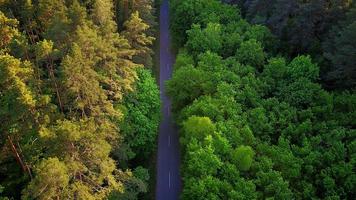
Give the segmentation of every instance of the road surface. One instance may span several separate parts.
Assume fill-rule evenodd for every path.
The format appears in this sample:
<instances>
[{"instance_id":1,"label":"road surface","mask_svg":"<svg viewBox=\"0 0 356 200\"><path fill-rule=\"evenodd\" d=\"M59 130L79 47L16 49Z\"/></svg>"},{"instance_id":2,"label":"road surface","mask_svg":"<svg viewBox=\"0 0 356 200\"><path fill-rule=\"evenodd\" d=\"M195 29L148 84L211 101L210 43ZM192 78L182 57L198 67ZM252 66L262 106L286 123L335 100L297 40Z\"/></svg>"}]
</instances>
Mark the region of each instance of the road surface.
<instances>
[{"instance_id":1,"label":"road surface","mask_svg":"<svg viewBox=\"0 0 356 200\"><path fill-rule=\"evenodd\" d=\"M169 9L168 0L163 0L160 10L160 82L160 89L161 93L160 97L162 102L162 120L160 125L158 143L157 167L156 200L178 200L181 189L181 183L179 170L180 166L180 161L179 140L178 133L173 120L171 112L171 102L165 93L165 81L171 78L172 72L172 66L174 61L174 57L170 51L169 17Z\"/></svg>"}]
</instances>

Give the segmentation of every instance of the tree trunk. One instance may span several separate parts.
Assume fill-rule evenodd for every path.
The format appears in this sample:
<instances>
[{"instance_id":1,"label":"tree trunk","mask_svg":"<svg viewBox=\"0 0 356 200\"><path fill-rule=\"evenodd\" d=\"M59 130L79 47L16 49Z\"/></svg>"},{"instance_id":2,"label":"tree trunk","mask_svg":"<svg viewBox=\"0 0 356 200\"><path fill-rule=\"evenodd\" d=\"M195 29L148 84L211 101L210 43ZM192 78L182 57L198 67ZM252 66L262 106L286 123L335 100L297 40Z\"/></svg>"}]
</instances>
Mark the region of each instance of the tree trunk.
<instances>
[{"instance_id":1,"label":"tree trunk","mask_svg":"<svg viewBox=\"0 0 356 200\"><path fill-rule=\"evenodd\" d=\"M21 167L24 173L28 173L31 179L32 179L32 174L30 169L28 165L24 162L19 153L11 137L9 136L7 137L10 145L10 147L13 153L16 160Z\"/></svg>"}]
</instances>

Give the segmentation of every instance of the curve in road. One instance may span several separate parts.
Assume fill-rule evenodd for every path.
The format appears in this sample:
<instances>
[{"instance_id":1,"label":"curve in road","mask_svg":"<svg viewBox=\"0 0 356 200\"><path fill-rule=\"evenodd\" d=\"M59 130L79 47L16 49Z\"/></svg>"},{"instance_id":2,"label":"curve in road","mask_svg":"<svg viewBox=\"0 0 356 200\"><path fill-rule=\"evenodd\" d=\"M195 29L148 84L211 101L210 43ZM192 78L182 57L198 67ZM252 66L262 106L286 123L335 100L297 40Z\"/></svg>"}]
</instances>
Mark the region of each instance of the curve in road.
<instances>
[{"instance_id":1,"label":"curve in road","mask_svg":"<svg viewBox=\"0 0 356 200\"><path fill-rule=\"evenodd\" d=\"M162 120L160 125L158 142L157 165L156 200L178 200L181 188L181 183L179 170L180 166L179 136L172 117L171 110L171 102L165 93L165 81L171 78L172 74L172 67L174 60L174 58L170 50L169 14L169 0L163 0L160 10L160 82L159 80L161 94L160 96L162 103Z\"/></svg>"}]
</instances>

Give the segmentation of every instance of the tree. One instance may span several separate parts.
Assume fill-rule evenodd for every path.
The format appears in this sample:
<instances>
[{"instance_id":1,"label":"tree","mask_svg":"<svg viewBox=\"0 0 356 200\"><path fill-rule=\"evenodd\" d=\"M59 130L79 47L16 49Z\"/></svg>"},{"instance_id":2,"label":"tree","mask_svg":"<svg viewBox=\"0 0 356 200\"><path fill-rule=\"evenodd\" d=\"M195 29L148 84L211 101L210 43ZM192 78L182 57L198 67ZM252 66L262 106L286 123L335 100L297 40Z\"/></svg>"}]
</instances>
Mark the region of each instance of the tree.
<instances>
[{"instance_id":1,"label":"tree","mask_svg":"<svg viewBox=\"0 0 356 200\"><path fill-rule=\"evenodd\" d=\"M159 91L154 79L149 71L145 69L138 69L138 79L135 84L135 91L125 95L123 109L124 118L120 125L125 142L131 149L128 151L132 151L137 159L147 159L150 155L156 145L155 144L160 118L159 111L160 113L160 106Z\"/></svg>"},{"instance_id":2,"label":"tree","mask_svg":"<svg viewBox=\"0 0 356 200\"><path fill-rule=\"evenodd\" d=\"M111 146L107 141L107 137L114 141L117 136L115 128L108 122L103 121L99 124L92 118L86 118L79 121L73 121L65 120L59 121L53 126L42 131L40 135L46 147L52 147L45 153L48 158L39 163L36 167L36 176L29 184L24 192L24 198L34 198L45 199L49 196L53 198L62 198L67 197L71 199L77 198L82 199L105 199L112 191L123 191L122 184L115 176L116 170L115 162L109 156L111 150Z\"/></svg>"},{"instance_id":3,"label":"tree","mask_svg":"<svg viewBox=\"0 0 356 200\"><path fill-rule=\"evenodd\" d=\"M222 47L222 40L221 33L222 33L220 24L209 23L206 28L202 29L201 29L200 25L196 25L194 24L191 29L187 31L187 35L188 39L187 40L186 47L189 52L192 52L195 57L201 53L203 52L210 51L215 53L219 53L221 51Z\"/></svg>"},{"instance_id":4,"label":"tree","mask_svg":"<svg viewBox=\"0 0 356 200\"><path fill-rule=\"evenodd\" d=\"M282 42L281 44L283 52L287 52L287 55L295 56L299 54L308 53L314 56L320 56L321 48L321 44L331 27L340 20L344 18L346 12L350 7L352 1L348 0L304 1L299 1L295 0L289 1L283 0L279 1L275 0L244 0L244 6L246 15L250 22L266 25L270 28L272 32L280 38Z\"/></svg>"},{"instance_id":5,"label":"tree","mask_svg":"<svg viewBox=\"0 0 356 200\"><path fill-rule=\"evenodd\" d=\"M232 158L233 162L237 165L238 169L242 171L246 171L249 170L252 164L255 153L254 152L250 146L246 146L240 145L232 154Z\"/></svg>"},{"instance_id":6,"label":"tree","mask_svg":"<svg viewBox=\"0 0 356 200\"><path fill-rule=\"evenodd\" d=\"M149 29L149 25L148 25L141 20L140 16L138 11L132 13L130 18L124 23L125 31L123 32L123 36L127 39L132 48L134 48L137 53L136 54L133 59L134 63L142 64L147 67L151 67L152 63L152 55L153 53L150 47L153 44L154 38L150 36L147 36L145 32Z\"/></svg>"},{"instance_id":7,"label":"tree","mask_svg":"<svg viewBox=\"0 0 356 200\"><path fill-rule=\"evenodd\" d=\"M222 121L226 119L237 119L238 117L239 112L240 108L239 107L233 99L229 98L223 99L225 98L213 98L210 96L203 96L198 99L194 101L191 105L184 108L181 112L180 116L179 121L181 121L190 117L191 116L196 115L194 116L208 117L215 122Z\"/></svg>"},{"instance_id":8,"label":"tree","mask_svg":"<svg viewBox=\"0 0 356 200\"><path fill-rule=\"evenodd\" d=\"M3 124L0 128L1 139L0 146L0 185L6 186L2 194L12 199L20 199L22 194L22 199L106 199L115 194L122 199L136 199L143 193L147 192L148 170L138 166L145 164L142 154L151 152L154 147L154 141L159 118L159 92L154 80L148 72L138 70L139 64L132 60L137 51L124 36L118 33L112 0L64 0L46 1L17 0L17 1L1 1L0 30L0 120ZM140 158L126 165L112 158L117 158L112 149L124 149L129 145ZM152 20L149 15L153 9L149 7L150 1L145 1L144 19ZM142 129L134 128L136 132L129 128L124 133L125 127L142 125ZM131 113L123 119L123 112L127 112L122 105L126 105ZM145 25L138 38L150 32ZM135 4L136 9L144 9ZM128 152L120 152L122 156ZM118 131L122 128L124 134ZM140 20L139 26L144 23Z\"/></svg>"},{"instance_id":9,"label":"tree","mask_svg":"<svg viewBox=\"0 0 356 200\"><path fill-rule=\"evenodd\" d=\"M237 50L236 55L237 61L238 61L243 64L252 66L258 69L262 69L261 68L264 64L265 58L266 56L261 45L262 44L258 42L254 39L252 39L241 43L241 47Z\"/></svg>"},{"instance_id":10,"label":"tree","mask_svg":"<svg viewBox=\"0 0 356 200\"><path fill-rule=\"evenodd\" d=\"M102 28L101 30L103 33L110 34L115 31L117 30L117 26L114 20L113 3L111 0L95 0L93 4L93 15L92 13L93 22L98 26Z\"/></svg>"},{"instance_id":11,"label":"tree","mask_svg":"<svg viewBox=\"0 0 356 200\"><path fill-rule=\"evenodd\" d=\"M149 27L145 32L146 34L150 36L154 36L156 25L157 27L156 16L156 10L155 6L156 2L153 0L116 0L115 5L116 3L116 13L117 23L120 28L123 27L124 24L129 18L133 13L138 12L144 23L148 25Z\"/></svg>"},{"instance_id":12,"label":"tree","mask_svg":"<svg viewBox=\"0 0 356 200\"><path fill-rule=\"evenodd\" d=\"M65 21L66 19L66 14L67 8L64 0L56 0L52 1L44 0L39 0L37 7L37 19L40 26L39 28L44 32L48 30L51 26L55 26L59 21Z\"/></svg>"},{"instance_id":13,"label":"tree","mask_svg":"<svg viewBox=\"0 0 356 200\"><path fill-rule=\"evenodd\" d=\"M83 24L88 23L87 20L87 13L85 7L82 6L78 1L79 0L73 0L73 2L69 8L68 11L68 15L67 13L70 23L70 32L73 33L74 33L77 27L80 26L85 25Z\"/></svg>"},{"instance_id":14,"label":"tree","mask_svg":"<svg viewBox=\"0 0 356 200\"><path fill-rule=\"evenodd\" d=\"M37 99L31 86L34 84L33 75L33 70L30 63L26 62L23 63L16 59L8 55L0 55L0 94L1 92L0 101L0 121L2 125L0 129L0 133L4 139L1 143L3 145L7 139L9 148L17 162L25 174L31 175L30 169L25 157L19 149L19 145L24 142L26 143L30 135L34 135L37 128L38 129L35 116L39 113L36 113Z\"/></svg>"},{"instance_id":15,"label":"tree","mask_svg":"<svg viewBox=\"0 0 356 200\"><path fill-rule=\"evenodd\" d=\"M177 55L176 60L174 64L174 69L179 69L180 67L189 66L194 66L195 64L192 54L191 56L186 49L181 49L179 53Z\"/></svg>"},{"instance_id":16,"label":"tree","mask_svg":"<svg viewBox=\"0 0 356 200\"><path fill-rule=\"evenodd\" d=\"M184 143L188 144L189 141L194 138L198 140L198 141L202 141L209 135L213 135L215 130L215 126L208 117L200 117L192 116L184 122L183 121L184 139Z\"/></svg>"},{"instance_id":17,"label":"tree","mask_svg":"<svg viewBox=\"0 0 356 200\"><path fill-rule=\"evenodd\" d=\"M57 159L59 158L47 158L49 159L42 160L39 165L35 169L35 178L28 187L24 194L22 198L25 199L30 199L34 198L39 199L48 199L46 198L54 199L63 198L65 195L65 189L68 187L70 179L69 179L67 166L62 162Z\"/></svg>"},{"instance_id":18,"label":"tree","mask_svg":"<svg viewBox=\"0 0 356 200\"><path fill-rule=\"evenodd\" d=\"M276 89L280 87L284 84L284 80L287 79L287 63L284 57L277 57L277 58L273 58L269 59L267 64L264 67L262 74L263 81L265 82L266 87L266 91L269 93L275 93Z\"/></svg>"},{"instance_id":19,"label":"tree","mask_svg":"<svg viewBox=\"0 0 356 200\"><path fill-rule=\"evenodd\" d=\"M259 187L263 188L261 192L259 192L259 198L264 198L262 199L271 198L276 198L280 199L285 200L293 198L293 194L291 190L289 189L289 185L281 176L279 172L271 170L272 171L262 172L258 172L256 181L255 182L256 186Z\"/></svg>"},{"instance_id":20,"label":"tree","mask_svg":"<svg viewBox=\"0 0 356 200\"><path fill-rule=\"evenodd\" d=\"M244 1L247 7L251 3L259 16L253 19L273 24L273 31L277 32L283 44L278 47L265 27L258 25L252 25L243 20L238 20L228 14L219 13L221 6L211 1L190 1L173 1L171 5L173 14L172 30L179 36L175 40L186 44L178 44L185 49L180 50L172 80L168 81L168 93L173 99L173 106L178 124L181 125L181 139L183 159L182 169L183 183L182 199L347 199L351 199L354 195L353 183L355 179L352 166L354 159L352 136L354 132L354 92L325 91L319 82L319 66L315 63L316 57L306 56L293 57L294 53L307 51L313 53L320 48L320 43L324 37L320 31L343 17L342 10L348 10L348 1ZM208 41L221 37L221 50L217 51L205 39L209 34L203 34L210 24L219 24L221 31ZM273 57L276 49L287 44L297 44L284 49L291 57ZM231 20L222 23L221 19L229 16ZM211 10L213 4L216 10ZM354 20L345 24L352 24Z\"/></svg>"},{"instance_id":21,"label":"tree","mask_svg":"<svg viewBox=\"0 0 356 200\"><path fill-rule=\"evenodd\" d=\"M336 82L336 84L350 88L356 85L356 68L355 64L356 62L355 58L356 52L355 39L356 21L356 8L352 8L347 14L346 19L342 22L335 26L331 32L329 38L325 41L323 46L325 51L324 55L326 59L330 61L332 65L329 72L326 77L328 81L332 82Z\"/></svg>"},{"instance_id":22,"label":"tree","mask_svg":"<svg viewBox=\"0 0 356 200\"><path fill-rule=\"evenodd\" d=\"M6 197L0 196L0 200L10 200ZM0 195L3 191L4 187L0 185Z\"/></svg>"},{"instance_id":23,"label":"tree","mask_svg":"<svg viewBox=\"0 0 356 200\"><path fill-rule=\"evenodd\" d=\"M110 200L137 200L140 198L139 194L147 192L148 188L148 184L147 183L149 176L147 170L141 167L137 167L134 171L130 171L128 170L124 172L119 173L118 178L123 184L125 192L119 191L115 191L110 194L108 198Z\"/></svg>"},{"instance_id":24,"label":"tree","mask_svg":"<svg viewBox=\"0 0 356 200\"><path fill-rule=\"evenodd\" d=\"M184 172L184 176L188 177L192 177L193 176L197 178L200 177L205 177L211 175L211 176L215 176L220 168L223 164L217 155L214 154L214 150L212 146L209 145L204 147L200 146L196 144L196 140L192 139L187 146L187 153L185 157L185 161L186 163Z\"/></svg>"},{"instance_id":25,"label":"tree","mask_svg":"<svg viewBox=\"0 0 356 200\"><path fill-rule=\"evenodd\" d=\"M317 81L317 80L319 76L319 67L315 64L312 61L310 56L299 56L295 58L294 58L288 66L287 70L287 74L294 80L301 78L305 78L313 82Z\"/></svg>"},{"instance_id":26,"label":"tree","mask_svg":"<svg viewBox=\"0 0 356 200\"><path fill-rule=\"evenodd\" d=\"M191 177L187 178L186 183L186 187L183 188L182 195L182 199L186 200L190 199L203 200L210 200L219 199L220 196L223 196L222 191L224 187L224 185L222 181L212 176L206 176L202 178L197 178Z\"/></svg>"},{"instance_id":27,"label":"tree","mask_svg":"<svg viewBox=\"0 0 356 200\"><path fill-rule=\"evenodd\" d=\"M198 97L204 93L203 89L201 88L204 84L205 80L208 78L204 72L200 70L188 65L188 66L177 69L172 78L167 83L167 91L168 95L172 97L173 105L173 110L179 110L192 102ZM183 78L187 81L182 82ZM175 92L179 90L179 93Z\"/></svg>"},{"instance_id":28,"label":"tree","mask_svg":"<svg viewBox=\"0 0 356 200\"><path fill-rule=\"evenodd\" d=\"M51 84L56 94L57 99L60 110L63 112L63 103L61 99L61 95L59 89L58 80L57 80L55 72L56 72L55 67L54 61L58 56L59 52L56 48L55 50L53 46L54 45L52 41L47 41L46 39L44 40L36 43L35 47L34 48L36 58L36 62L39 66L38 67L42 66L40 65L45 65L48 72L48 76L50 79ZM37 69L37 75L40 79L41 74L40 73L40 69Z\"/></svg>"},{"instance_id":29,"label":"tree","mask_svg":"<svg viewBox=\"0 0 356 200\"><path fill-rule=\"evenodd\" d=\"M88 116L101 116L107 114L116 114L116 112L113 108L113 106L108 100L105 92L100 85L99 80L99 76L94 69L94 62L89 58L85 58L78 45L74 44L72 48L71 54L66 56L62 63L63 85L68 91L65 95L65 103L69 111L76 113L83 117Z\"/></svg>"},{"instance_id":30,"label":"tree","mask_svg":"<svg viewBox=\"0 0 356 200\"><path fill-rule=\"evenodd\" d=\"M17 28L19 22L15 19L10 19L6 17L4 13L0 11L0 53L4 53L6 50L6 49L14 37L16 37L20 34Z\"/></svg>"},{"instance_id":31,"label":"tree","mask_svg":"<svg viewBox=\"0 0 356 200\"><path fill-rule=\"evenodd\" d=\"M183 1L171 1L170 7L172 11L171 22L171 27L172 31L173 39L175 43L178 47L182 47L187 40L187 36L186 31L190 29L194 23L195 24L199 25L203 28L206 27L208 23L212 23L225 24L230 22L239 20L241 18L236 8L227 5L223 5L220 1L214 0L185 0Z\"/></svg>"}]
</instances>

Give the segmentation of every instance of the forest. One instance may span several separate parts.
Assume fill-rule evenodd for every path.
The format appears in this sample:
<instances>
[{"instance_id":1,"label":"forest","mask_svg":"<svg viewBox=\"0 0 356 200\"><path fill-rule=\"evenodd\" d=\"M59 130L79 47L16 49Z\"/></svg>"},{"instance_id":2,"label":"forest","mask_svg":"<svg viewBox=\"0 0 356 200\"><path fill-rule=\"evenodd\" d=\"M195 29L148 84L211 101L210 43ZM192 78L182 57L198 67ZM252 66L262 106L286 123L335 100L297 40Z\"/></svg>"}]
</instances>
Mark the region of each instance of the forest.
<instances>
[{"instance_id":1,"label":"forest","mask_svg":"<svg viewBox=\"0 0 356 200\"><path fill-rule=\"evenodd\" d=\"M293 0L289 1L260 0L230 1L226 4L216 0L171 0L171 28L175 45L179 52L177 56L172 79L167 82L168 93L172 100L176 121L180 128L180 140L182 147L182 165L181 170L183 185L181 199L207 200L226 199L246 200L255 199L333 199L354 199L356 179L355 169L356 153L356 95L355 90L356 60L356 7L351 0L303 1Z\"/></svg>"},{"instance_id":2,"label":"forest","mask_svg":"<svg viewBox=\"0 0 356 200\"><path fill-rule=\"evenodd\" d=\"M180 171L182 185L179 200L287 200L298 199L354 200L356 193L356 2L347 0L169 0L169 25L175 59L171 80L165 81L165 90L170 99L168 114L171 110L179 132L181 162ZM158 86L159 54L156 48L160 33L159 11L161 0L0 0L0 200L72 200L142 200L155 198L156 164L160 126L162 122L162 88Z\"/></svg>"},{"instance_id":3,"label":"forest","mask_svg":"<svg viewBox=\"0 0 356 200\"><path fill-rule=\"evenodd\" d=\"M155 143L160 116L160 107L159 90L151 71L153 64L153 57L152 45L155 39L156 26L155 1L148 0L0 0L0 167L0 200L17 199L145 199L153 174L149 161L155 150Z\"/></svg>"}]
</instances>

